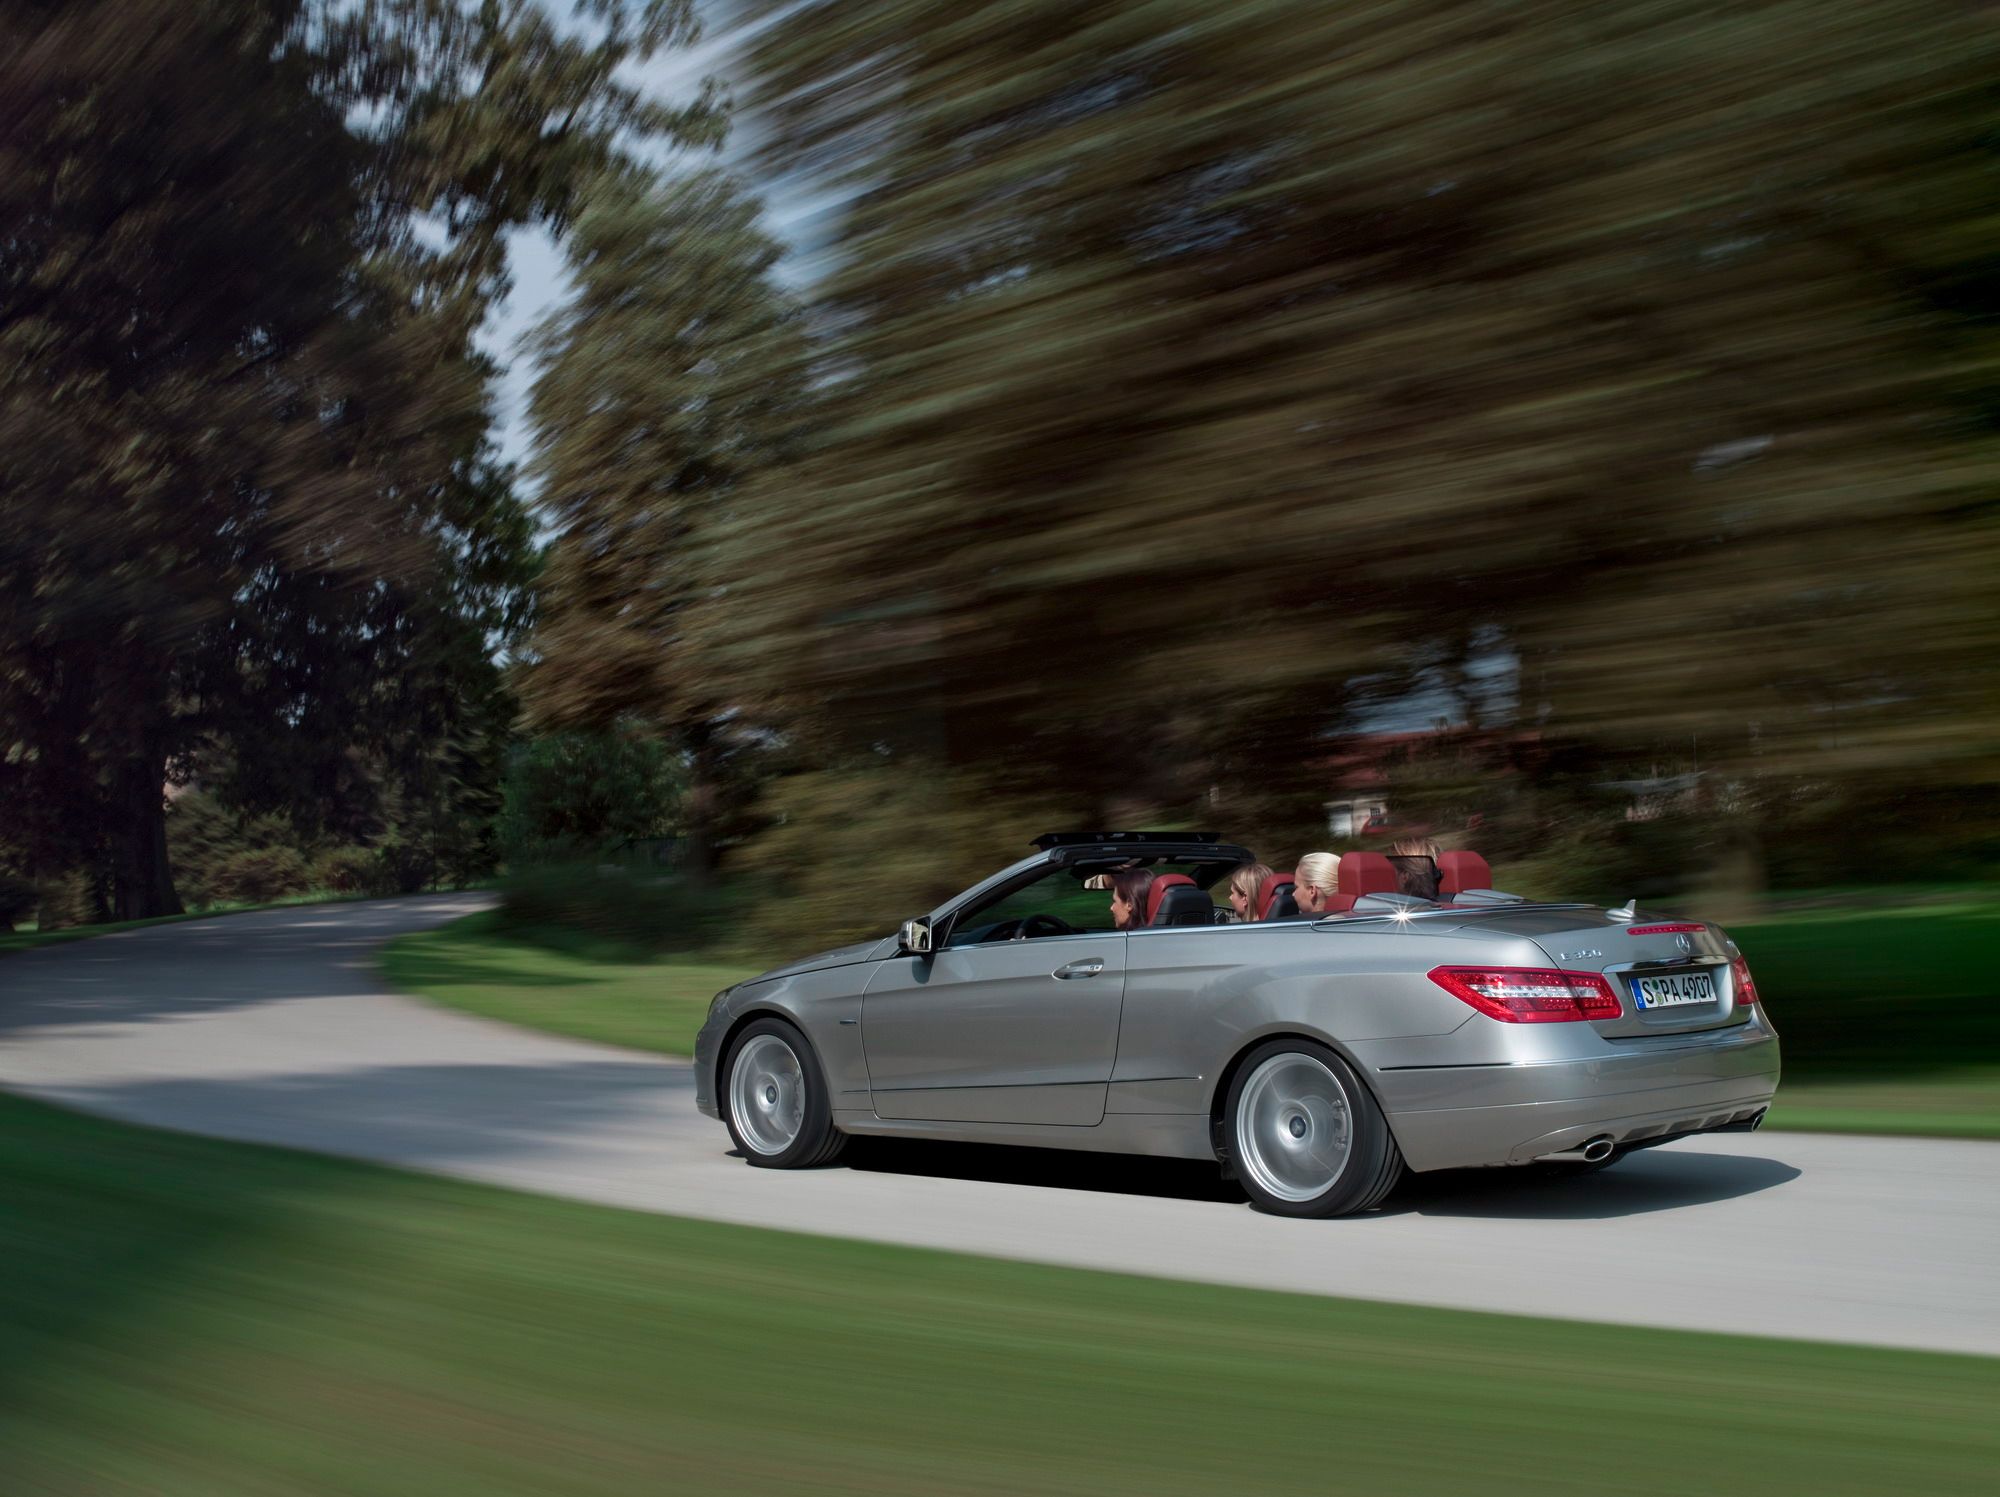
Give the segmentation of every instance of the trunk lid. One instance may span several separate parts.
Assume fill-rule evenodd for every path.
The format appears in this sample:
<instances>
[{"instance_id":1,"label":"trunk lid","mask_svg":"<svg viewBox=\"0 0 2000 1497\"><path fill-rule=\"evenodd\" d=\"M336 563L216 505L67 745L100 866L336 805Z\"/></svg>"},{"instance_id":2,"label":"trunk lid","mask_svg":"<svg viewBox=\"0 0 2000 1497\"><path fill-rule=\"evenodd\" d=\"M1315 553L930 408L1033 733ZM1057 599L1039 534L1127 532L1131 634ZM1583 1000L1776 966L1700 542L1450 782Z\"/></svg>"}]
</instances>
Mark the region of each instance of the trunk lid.
<instances>
[{"instance_id":1,"label":"trunk lid","mask_svg":"<svg viewBox=\"0 0 2000 1497\"><path fill-rule=\"evenodd\" d=\"M1482 929L1529 937L1545 953L1552 968L1603 974L1620 1000L1619 1018L1587 1021L1602 1035L1613 1039L1693 1033L1741 1024L1749 1017L1748 1007L1737 1004L1731 963L1736 952L1723 930L1705 922L1668 917L1639 917L1628 921L1585 907L1532 907L1483 910L1473 924Z\"/></svg>"}]
</instances>

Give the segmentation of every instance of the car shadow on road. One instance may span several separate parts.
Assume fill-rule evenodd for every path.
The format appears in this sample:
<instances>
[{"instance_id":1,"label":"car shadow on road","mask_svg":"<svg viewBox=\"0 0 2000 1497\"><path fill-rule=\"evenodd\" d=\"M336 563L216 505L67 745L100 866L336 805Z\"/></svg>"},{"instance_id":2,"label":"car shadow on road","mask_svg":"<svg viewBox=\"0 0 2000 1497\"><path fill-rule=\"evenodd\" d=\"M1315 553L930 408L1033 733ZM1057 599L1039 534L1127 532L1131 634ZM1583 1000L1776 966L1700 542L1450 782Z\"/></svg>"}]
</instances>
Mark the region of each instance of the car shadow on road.
<instances>
[{"instance_id":1,"label":"car shadow on road","mask_svg":"<svg viewBox=\"0 0 2000 1497\"><path fill-rule=\"evenodd\" d=\"M846 1167L860 1171L1177 1199L1247 1204L1247 1197L1236 1182L1222 1180L1215 1165L1198 1161L1076 1152L1063 1150L878 1137L856 1137L841 1160Z\"/></svg>"},{"instance_id":2,"label":"car shadow on road","mask_svg":"<svg viewBox=\"0 0 2000 1497\"><path fill-rule=\"evenodd\" d=\"M1597 1174L1554 1178L1523 1169L1460 1170L1408 1176L1370 1220L1409 1216L1534 1220L1605 1219L1692 1207L1740 1197L1785 1184L1801 1175L1799 1170L1774 1159L1668 1148L1640 1152ZM918 1177L946 1178L1248 1206L1248 1198L1239 1183L1221 1179L1216 1166L1204 1162L920 1140L856 1138L842 1161L850 1169Z\"/></svg>"},{"instance_id":3,"label":"car shadow on road","mask_svg":"<svg viewBox=\"0 0 2000 1497\"><path fill-rule=\"evenodd\" d=\"M1444 1171L1407 1177L1376 1215L1525 1220L1583 1220L1616 1218L1705 1205L1745 1196L1786 1184L1800 1176L1799 1169L1770 1158L1674 1149L1670 1146L1637 1153L1597 1173L1567 1177L1542 1175L1526 1169Z\"/></svg>"}]
</instances>

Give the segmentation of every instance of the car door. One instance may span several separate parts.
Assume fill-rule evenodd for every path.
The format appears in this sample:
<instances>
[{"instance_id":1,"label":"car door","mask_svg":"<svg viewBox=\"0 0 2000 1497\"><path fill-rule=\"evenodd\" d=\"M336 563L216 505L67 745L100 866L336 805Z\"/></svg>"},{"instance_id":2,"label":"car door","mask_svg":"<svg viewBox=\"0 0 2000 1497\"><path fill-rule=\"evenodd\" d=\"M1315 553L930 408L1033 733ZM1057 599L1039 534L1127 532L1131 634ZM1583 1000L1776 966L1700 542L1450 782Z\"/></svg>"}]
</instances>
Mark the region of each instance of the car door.
<instances>
[{"instance_id":1,"label":"car door","mask_svg":"<svg viewBox=\"0 0 2000 1497\"><path fill-rule=\"evenodd\" d=\"M901 956L882 961L864 992L861 1028L875 1112L888 1119L1092 1126L1102 1121L1116 1050L1125 978L1125 936L1103 931L942 948L929 957Z\"/></svg>"}]
</instances>

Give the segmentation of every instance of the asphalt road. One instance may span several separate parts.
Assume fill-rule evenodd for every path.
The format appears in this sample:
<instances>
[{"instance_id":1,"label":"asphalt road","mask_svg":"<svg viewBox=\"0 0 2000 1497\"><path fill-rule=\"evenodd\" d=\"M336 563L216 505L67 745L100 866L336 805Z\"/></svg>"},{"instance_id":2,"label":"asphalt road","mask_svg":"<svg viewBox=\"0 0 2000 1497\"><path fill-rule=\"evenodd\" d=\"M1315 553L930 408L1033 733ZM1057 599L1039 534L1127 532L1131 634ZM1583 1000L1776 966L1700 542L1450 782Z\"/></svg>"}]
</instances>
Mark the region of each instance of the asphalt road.
<instances>
[{"instance_id":1,"label":"asphalt road","mask_svg":"<svg viewBox=\"0 0 2000 1497\"><path fill-rule=\"evenodd\" d=\"M486 896L465 895L280 910L151 928L0 958L0 1086L112 1117L211 1135L303 1147L629 1208L1154 1275L1503 1312L2000 1355L2000 1144L1772 1133L1692 1140L1641 1153L1594 1177L1540 1184L1498 1171L1417 1177L1371 1217L1331 1222L1294 1222L1257 1215L1207 1166L1028 1150L895 1143L861 1149L853 1166L793 1174L751 1169L730 1155L726 1131L695 1111L687 1065L492 1024L386 993L372 969L379 941L481 907Z\"/></svg>"}]
</instances>

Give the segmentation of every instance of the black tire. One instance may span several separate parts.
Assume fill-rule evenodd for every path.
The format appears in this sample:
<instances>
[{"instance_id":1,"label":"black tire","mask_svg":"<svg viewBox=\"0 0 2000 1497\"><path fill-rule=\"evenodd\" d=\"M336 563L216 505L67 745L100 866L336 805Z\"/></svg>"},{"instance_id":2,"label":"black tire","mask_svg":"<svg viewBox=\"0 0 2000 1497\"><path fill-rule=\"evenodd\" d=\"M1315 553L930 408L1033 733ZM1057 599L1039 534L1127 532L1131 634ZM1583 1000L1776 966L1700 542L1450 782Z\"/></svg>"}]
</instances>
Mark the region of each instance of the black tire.
<instances>
[{"instance_id":1,"label":"black tire","mask_svg":"<svg viewBox=\"0 0 2000 1497\"><path fill-rule=\"evenodd\" d=\"M1238 1065L1227 1094L1222 1121L1223 1142L1236 1177L1258 1210L1291 1217L1330 1218L1371 1210L1382 1202L1401 1179L1405 1164L1378 1103L1350 1066L1333 1049L1309 1040L1280 1038L1257 1046ZM1313 1190L1310 1165L1289 1181L1282 1177L1281 1161L1266 1162L1267 1153L1277 1153L1267 1126L1272 1120L1272 1089L1286 1076L1296 1077L1289 1102L1281 1094L1278 1114L1290 1134L1294 1128L1309 1159L1323 1159L1324 1151L1312 1151L1310 1132L1343 1114L1347 1120L1345 1157L1324 1187ZM1255 1088L1254 1113L1246 1118L1243 1107ZM1260 1131L1268 1136L1263 1146L1255 1141Z\"/></svg>"},{"instance_id":2,"label":"black tire","mask_svg":"<svg viewBox=\"0 0 2000 1497\"><path fill-rule=\"evenodd\" d=\"M744 1027L732 1040L727 1056L718 1073L717 1096L733 1141L742 1157L754 1167L789 1169L816 1167L832 1163L843 1152L850 1138L832 1123L829 1092L816 1056L800 1031L786 1020L765 1016ZM773 1042L796 1064L800 1095L796 1130L787 1143L780 1145L787 1123L741 1126L736 1115L735 1096L738 1065L748 1054L753 1065L769 1059L779 1063L770 1069L769 1088L781 1098L785 1067Z\"/></svg>"}]
</instances>

